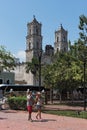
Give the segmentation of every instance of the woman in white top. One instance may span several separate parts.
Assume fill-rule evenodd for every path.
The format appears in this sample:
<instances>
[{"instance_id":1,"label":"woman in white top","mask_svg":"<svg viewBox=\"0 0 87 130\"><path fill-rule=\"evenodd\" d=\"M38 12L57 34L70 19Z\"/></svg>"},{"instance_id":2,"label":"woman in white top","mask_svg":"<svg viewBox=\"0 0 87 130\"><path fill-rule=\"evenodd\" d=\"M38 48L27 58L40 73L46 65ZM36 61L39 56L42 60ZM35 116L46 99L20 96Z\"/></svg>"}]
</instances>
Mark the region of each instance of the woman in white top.
<instances>
[{"instance_id":1,"label":"woman in white top","mask_svg":"<svg viewBox=\"0 0 87 130\"><path fill-rule=\"evenodd\" d=\"M37 111L36 119L41 119L41 110L42 102L41 93L39 91L36 96L36 106L38 113Z\"/></svg>"}]
</instances>

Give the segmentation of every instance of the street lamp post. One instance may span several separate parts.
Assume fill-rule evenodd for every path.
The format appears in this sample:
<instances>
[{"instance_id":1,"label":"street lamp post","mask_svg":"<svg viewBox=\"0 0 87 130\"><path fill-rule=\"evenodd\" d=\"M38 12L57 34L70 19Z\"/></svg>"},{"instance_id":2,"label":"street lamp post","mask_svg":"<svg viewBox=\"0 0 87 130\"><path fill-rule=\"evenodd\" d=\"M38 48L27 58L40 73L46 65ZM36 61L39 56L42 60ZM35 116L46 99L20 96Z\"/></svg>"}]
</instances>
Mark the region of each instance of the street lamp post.
<instances>
[{"instance_id":1,"label":"street lamp post","mask_svg":"<svg viewBox=\"0 0 87 130\"><path fill-rule=\"evenodd\" d=\"M42 53L42 49L38 51L39 64L39 90L40 92L41 84L41 61Z\"/></svg>"},{"instance_id":2,"label":"street lamp post","mask_svg":"<svg viewBox=\"0 0 87 130\"><path fill-rule=\"evenodd\" d=\"M83 64L84 67L83 70L84 68L83 73L83 78L84 80L83 85L84 91L83 89L84 99L84 111L86 111L86 99L87 101L86 96L86 67L87 55L87 45L84 51ZM86 45L87 41L87 38L85 36L85 40L84 42Z\"/></svg>"},{"instance_id":3,"label":"street lamp post","mask_svg":"<svg viewBox=\"0 0 87 130\"><path fill-rule=\"evenodd\" d=\"M85 77L86 65L86 60L84 60L84 76L83 74L84 78L83 86L84 90L83 89L84 96L84 111L86 111L86 90L85 81Z\"/></svg>"}]
</instances>

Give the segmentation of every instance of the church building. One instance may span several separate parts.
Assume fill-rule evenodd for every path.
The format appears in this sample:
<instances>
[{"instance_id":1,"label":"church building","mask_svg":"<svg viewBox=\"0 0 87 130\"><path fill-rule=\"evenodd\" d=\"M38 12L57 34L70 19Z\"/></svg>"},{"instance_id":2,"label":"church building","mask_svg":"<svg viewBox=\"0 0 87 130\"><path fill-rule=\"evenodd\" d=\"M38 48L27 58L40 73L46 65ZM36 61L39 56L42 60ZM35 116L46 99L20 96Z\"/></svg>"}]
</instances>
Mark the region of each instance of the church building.
<instances>
[{"instance_id":1,"label":"church building","mask_svg":"<svg viewBox=\"0 0 87 130\"><path fill-rule=\"evenodd\" d=\"M68 32L63 28L62 24L58 29L59 30L55 31L55 36L54 47L51 46L53 45L47 45L45 46L45 50L44 52L42 47L43 47L42 43L43 38L42 33L42 24L38 22L36 18L35 19L35 15L33 19L31 22L27 23L27 28L26 45L26 51L25 49L26 57L26 62L31 62L32 58L35 57L39 57L39 54L42 53L41 59L41 63L44 64L50 64L52 62L51 59L53 55L59 51L62 51L67 52L68 50L68 38L67 40ZM34 76L31 72L27 73L26 74L25 65L26 67L25 63L18 63L16 67L15 68L14 73L15 71L15 83L22 84L37 85L39 85L39 81L37 79L37 82ZM43 84L42 82L41 80L41 84Z\"/></svg>"}]
</instances>

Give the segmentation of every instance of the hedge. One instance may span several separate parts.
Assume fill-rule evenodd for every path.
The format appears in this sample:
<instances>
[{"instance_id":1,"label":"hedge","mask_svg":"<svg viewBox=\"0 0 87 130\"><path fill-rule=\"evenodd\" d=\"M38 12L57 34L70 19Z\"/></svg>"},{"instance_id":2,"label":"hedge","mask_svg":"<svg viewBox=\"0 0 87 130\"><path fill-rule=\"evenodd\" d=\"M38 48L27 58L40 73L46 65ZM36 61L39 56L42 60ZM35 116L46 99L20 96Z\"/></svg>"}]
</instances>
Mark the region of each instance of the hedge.
<instances>
[{"instance_id":1,"label":"hedge","mask_svg":"<svg viewBox=\"0 0 87 130\"><path fill-rule=\"evenodd\" d=\"M8 97L8 102L10 109L17 110L26 110L27 106L26 108L26 104L27 100L26 97L10 97L9 99Z\"/></svg>"}]
</instances>

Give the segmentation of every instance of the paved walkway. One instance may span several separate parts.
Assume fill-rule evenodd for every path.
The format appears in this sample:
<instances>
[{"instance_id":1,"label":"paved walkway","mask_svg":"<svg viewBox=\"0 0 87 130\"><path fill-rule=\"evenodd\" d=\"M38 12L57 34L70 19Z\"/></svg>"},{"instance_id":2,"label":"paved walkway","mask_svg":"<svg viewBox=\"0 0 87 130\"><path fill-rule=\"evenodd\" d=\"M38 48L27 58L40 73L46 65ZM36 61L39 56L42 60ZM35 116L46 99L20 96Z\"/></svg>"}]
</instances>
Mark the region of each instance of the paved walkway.
<instances>
[{"instance_id":1,"label":"paved walkway","mask_svg":"<svg viewBox=\"0 0 87 130\"><path fill-rule=\"evenodd\" d=\"M32 113L33 122L29 122L27 119L28 117L28 112L21 111L7 110L1 110L0 113L0 130L87 130L87 120L85 119L73 118L69 117L59 116L48 114L46 114L42 113L42 119L43 117L42 121L36 120L35 115L36 117L36 112Z\"/></svg>"}]
</instances>

